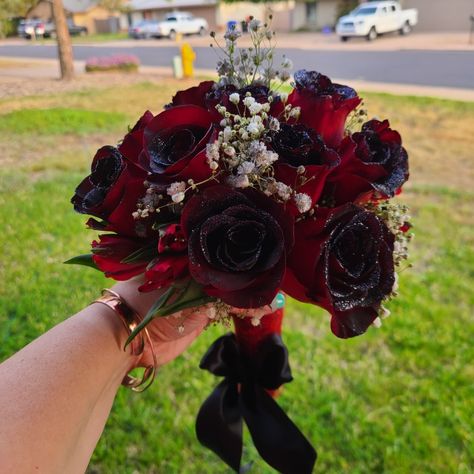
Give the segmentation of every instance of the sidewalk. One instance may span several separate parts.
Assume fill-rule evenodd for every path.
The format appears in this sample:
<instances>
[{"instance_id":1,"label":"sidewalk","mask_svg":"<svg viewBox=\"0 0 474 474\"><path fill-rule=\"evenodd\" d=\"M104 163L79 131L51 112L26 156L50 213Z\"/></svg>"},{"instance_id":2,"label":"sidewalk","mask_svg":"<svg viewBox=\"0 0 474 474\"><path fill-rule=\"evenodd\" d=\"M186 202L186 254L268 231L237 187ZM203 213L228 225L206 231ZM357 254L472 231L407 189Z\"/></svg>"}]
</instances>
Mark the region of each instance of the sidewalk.
<instances>
[{"instance_id":1,"label":"sidewalk","mask_svg":"<svg viewBox=\"0 0 474 474\"><path fill-rule=\"evenodd\" d=\"M172 77L171 68L159 67L141 66L138 74L127 74L113 73L99 74L84 74L84 61L75 61L76 79L68 83L59 81L59 68L57 60L0 57L0 98L12 96L16 96L51 93L62 91L76 90L91 87L106 87L117 84L136 83L145 81L158 82ZM463 101L474 101L474 89L445 88L402 84L395 84L333 78L334 82L344 83L360 91L375 92L381 92L398 95L428 96ZM209 77L216 73L212 70L196 70L196 76Z\"/></svg>"}]
</instances>

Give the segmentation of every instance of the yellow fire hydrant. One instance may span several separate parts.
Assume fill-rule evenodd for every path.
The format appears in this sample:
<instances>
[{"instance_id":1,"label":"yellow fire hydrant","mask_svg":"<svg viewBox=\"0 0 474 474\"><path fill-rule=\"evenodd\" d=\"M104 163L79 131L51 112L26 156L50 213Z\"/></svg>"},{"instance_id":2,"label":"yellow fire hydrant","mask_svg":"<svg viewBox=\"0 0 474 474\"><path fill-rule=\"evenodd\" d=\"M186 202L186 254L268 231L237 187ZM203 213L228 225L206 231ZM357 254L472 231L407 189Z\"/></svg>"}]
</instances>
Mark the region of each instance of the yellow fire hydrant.
<instances>
[{"instance_id":1,"label":"yellow fire hydrant","mask_svg":"<svg viewBox=\"0 0 474 474\"><path fill-rule=\"evenodd\" d=\"M193 77L194 71L193 67L193 63L196 59L196 55L193 49L188 43L184 43L181 47L181 54L183 70L183 77Z\"/></svg>"}]
</instances>

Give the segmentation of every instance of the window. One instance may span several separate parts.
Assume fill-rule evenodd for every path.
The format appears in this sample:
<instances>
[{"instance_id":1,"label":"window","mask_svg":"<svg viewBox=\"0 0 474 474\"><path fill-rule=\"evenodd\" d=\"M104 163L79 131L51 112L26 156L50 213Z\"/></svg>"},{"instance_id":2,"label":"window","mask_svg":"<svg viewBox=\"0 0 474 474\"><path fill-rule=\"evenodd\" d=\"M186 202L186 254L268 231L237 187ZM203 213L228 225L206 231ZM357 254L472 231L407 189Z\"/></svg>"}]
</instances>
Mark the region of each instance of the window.
<instances>
[{"instance_id":1,"label":"window","mask_svg":"<svg viewBox=\"0 0 474 474\"><path fill-rule=\"evenodd\" d=\"M357 10L353 13L356 15L372 15L376 13L377 8L375 7L361 7L363 8L355 9Z\"/></svg>"}]
</instances>

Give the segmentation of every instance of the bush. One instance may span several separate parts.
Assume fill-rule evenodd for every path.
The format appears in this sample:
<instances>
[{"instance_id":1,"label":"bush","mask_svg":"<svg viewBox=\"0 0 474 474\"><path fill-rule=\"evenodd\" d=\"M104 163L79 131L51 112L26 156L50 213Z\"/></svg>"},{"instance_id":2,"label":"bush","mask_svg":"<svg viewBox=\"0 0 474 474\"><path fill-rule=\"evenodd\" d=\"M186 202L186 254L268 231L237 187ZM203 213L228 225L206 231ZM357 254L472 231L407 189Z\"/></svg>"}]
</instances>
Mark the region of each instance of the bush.
<instances>
[{"instance_id":1,"label":"bush","mask_svg":"<svg viewBox=\"0 0 474 474\"><path fill-rule=\"evenodd\" d=\"M131 55L121 54L123 55L115 55L99 57L94 57L87 59L85 67L86 72L106 72L110 71L129 72L136 72L140 64L138 57Z\"/></svg>"}]
</instances>

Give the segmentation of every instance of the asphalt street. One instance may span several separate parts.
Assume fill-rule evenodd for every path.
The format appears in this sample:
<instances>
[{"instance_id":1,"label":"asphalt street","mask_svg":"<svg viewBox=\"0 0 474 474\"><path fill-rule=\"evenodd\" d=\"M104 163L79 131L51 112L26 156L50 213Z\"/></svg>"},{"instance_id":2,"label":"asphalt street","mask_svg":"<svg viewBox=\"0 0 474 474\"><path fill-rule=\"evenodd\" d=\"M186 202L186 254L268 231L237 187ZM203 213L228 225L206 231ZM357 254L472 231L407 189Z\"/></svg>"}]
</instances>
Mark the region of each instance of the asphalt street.
<instances>
[{"instance_id":1,"label":"asphalt street","mask_svg":"<svg viewBox=\"0 0 474 474\"><path fill-rule=\"evenodd\" d=\"M437 51L415 50L380 51L332 51L304 50L293 48L285 48L286 55L293 60L295 70L303 68L315 70L340 79L445 87L474 89L474 51ZM74 55L76 60L85 60L90 57L124 53L137 55L144 66L170 66L174 55L179 54L178 46L142 46L138 45L132 47L85 45L74 45ZM55 45L28 45L0 45L0 56L44 58L54 59L57 53ZM194 47L197 57L195 64L196 68L213 69L216 61L216 52L208 47Z\"/></svg>"}]
</instances>

